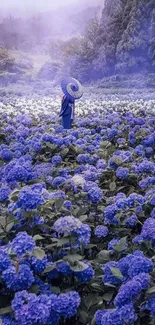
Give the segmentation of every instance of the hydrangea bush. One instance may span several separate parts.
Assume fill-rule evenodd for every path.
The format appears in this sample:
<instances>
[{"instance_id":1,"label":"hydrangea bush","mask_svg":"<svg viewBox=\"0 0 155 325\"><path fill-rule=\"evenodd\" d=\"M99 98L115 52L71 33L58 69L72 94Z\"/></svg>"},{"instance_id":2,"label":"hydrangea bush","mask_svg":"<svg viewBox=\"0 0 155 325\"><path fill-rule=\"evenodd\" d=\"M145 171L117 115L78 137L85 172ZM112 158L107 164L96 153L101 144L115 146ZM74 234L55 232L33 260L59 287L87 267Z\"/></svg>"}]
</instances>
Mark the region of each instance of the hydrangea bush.
<instances>
[{"instance_id":1,"label":"hydrangea bush","mask_svg":"<svg viewBox=\"0 0 155 325\"><path fill-rule=\"evenodd\" d=\"M0 213L0 320L2 325L80 325L84 324L95 325L153 325L155 321L155 166L154 158L155 152L155 119L153 111L138 110L135 114L132 109L128 111L118 109L112 113L108 108L101 114L91 114L77 120L72 130L64 131L55 117L43 114L37 116L9 114L1 114L0 137Z\"/></svg>"}]
</instances>

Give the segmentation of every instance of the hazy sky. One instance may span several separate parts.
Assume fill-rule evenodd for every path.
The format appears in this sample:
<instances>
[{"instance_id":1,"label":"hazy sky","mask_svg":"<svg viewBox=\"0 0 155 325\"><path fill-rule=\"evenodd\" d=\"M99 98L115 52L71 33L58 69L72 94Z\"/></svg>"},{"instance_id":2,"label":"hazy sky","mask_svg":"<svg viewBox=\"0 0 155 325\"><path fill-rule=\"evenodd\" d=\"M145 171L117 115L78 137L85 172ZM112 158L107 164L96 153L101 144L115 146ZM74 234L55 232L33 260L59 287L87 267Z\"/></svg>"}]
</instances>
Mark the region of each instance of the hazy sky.
<instances>
[{"instance_id":1,"label":"hazy sky","mask_svg":"<svg viewBox=\"0 0 155 325\"><path fill-rule=\"evenodd\" d=\"M2 1L0 0L0 8L4 8L6 9L12 7L18 7L18 9L23 9L23 8L27 9L32 8L39 9L43 9L61 6L65 6L69 4L79 3L83 1L81 0L6 0Z\"/></svg>"}]
</instances>

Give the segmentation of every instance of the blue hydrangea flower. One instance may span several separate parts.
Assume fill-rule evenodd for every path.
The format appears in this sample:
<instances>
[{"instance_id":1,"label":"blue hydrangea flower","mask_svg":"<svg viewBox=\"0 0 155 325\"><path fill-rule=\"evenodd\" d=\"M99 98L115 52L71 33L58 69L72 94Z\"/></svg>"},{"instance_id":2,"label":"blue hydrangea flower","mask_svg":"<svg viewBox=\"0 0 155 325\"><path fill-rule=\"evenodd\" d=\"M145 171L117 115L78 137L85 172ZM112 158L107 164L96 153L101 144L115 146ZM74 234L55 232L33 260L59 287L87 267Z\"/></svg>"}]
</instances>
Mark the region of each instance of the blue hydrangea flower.
<instances>
[{"instance_id":1,"label":"blue hydrangea flower","mask_svg":"<svg viewBox=\"0 0 155 325\"><path fill-rule=\"evenodd\" d=\"M4 202L7 201L11 192L10 188L6 186L4 186L0 188L0 202Z\"/></svg>"},{"instance_id":2,"label":"blue hydrangea flower","mask_svg":"<svg viewBox=\"0 0 155 325\"><path fill-rule=\"evenodd\" d=\"M5 162L10 161L13 157L13 156L12 152L8 149L6 149L8 148L4 149L0 152L0 156Z\"/></svg>"},{"instance_id":3,"label":"blue hydrangea flower","mask_svg":"<svg viewBox=\"0 0 155 325\"><path fill-rule=\"evenodd\" d=\"M141 273L149 273L153 271L153 262L149 259L143 256L133 256L131 260L131 261L128 272L129 277L132 278L137 275Z\"/></svg>"},{"instance_id":4,"label":"blue hydrangea flower","mask_svg":"<svg viewBox=\"0 0 155 325\"><path fill-rule=\"evenodd\" d=\"M94 277L95 273L92 267L89 263L83 262L88 266L85 270L77 272L74 272L75 275L78 280L79 281L83 283L89 282L93 277Z\"/></svg>"},{"instance_id":5,"label":"blue hydrangea flower","mask_svg":"<svg viewBox=\"0 0 155 325\"><path fill-rule=\"evenodd\" d=\"M134 303L130 303L128 304L123 306L119 309L119 313L121 318L125 323L129 324L133 324L137 319L138 318L135 312L135 310L133 304Z\"/></svg>"},{"instance_id":6,"label":"blue hydrangea flower","mask_svg":"<svg viewBox=\"0 0 155 325\"><path fill-rule=\"evenodd\" d=\"M124 325L124 321L122 320L118 310L114 309L115 310L108 310L103 316L101 321L101 325L114 325L112 324L119 325Z\"/></svg>"},{"instance_id":7,"label":"blue hydrangea flower","mask_svg":"<svg viewBox=\"0 0 155 325\"><path fill-rule=\"evenodd\" d=\"M62 157L60 155L56 155L52 157L52 164L55 166L61 164L62 160Z\"/></svg>"},{"instance_id":8,"label":"blue hydrangea flower","mask_svg":"<svg viewBox=\"0 0 155 325\"><path fill-rule=\"evenodd\" d=\"M84 224L78 219L72 216L65 216L67 217L62 217L57 220L54 224L54 228L57 233L58 231L58 234L62 234L75 235L77 236L77 242L73 245L77 245L79 246L82 242L85 246L89 244L91 235L91 231L90 227L86 224Z\"/></svg>"},{"instance_id":9,"label":"blue hydrangea flower","mask_svg":"<svg viewBox=\"0 0 155 325\"><path fill-rule=\"evenodd\" d=\"M47 265L47 259L46 255L42 260L37 259L36 257L32 256L30 259L30 263L33 270L36 274L39 274L43 272Z\"/></svg>"},{"instance_id":10,"label":"blue hydrangea flower","mask_svg":"<svg viewBox=\"0 0 155 325\"><path fill-rule=\"evenodd\" d=\"M128 272L132 263L132 259L137 258L135 257L139 258L140 257L145 258L143 252L139 251L141 250L136 250L133 254L129 254L126 256L122 258L118 261L118 265L121 272L124 276L128 275Z\"/></svg>"},{"instance_id":11,"label":"blue hydrangea flower","mask_svg":"<svg viewBox=\"0 0 155 325\"><path fill-rule=\"evenodd\" d=\"M14 165L12 169L7 172L7 169L6 172L6 179L8 183L12 182L13 181L17 181L26 182L28 178L29 172L25 167L26 166L18 165Z\"/></svg>"},{"instance_id":12,"label":"blue hydrangea flower","mask_svg":"<svg viewBox=\"0 0 155 325\"><path fill-rule=\"evenodd\" d=\"M65 233L70 235L72 232L76 232L78 228L80 228L82 223L81 222L80 220L72 216L65 216L67 217L62 217L57 220L54 224L54 228L57 233L61 234Z\"/></svg>"},{"instance_id":13,"label":"blue hydrangea flower","mask_svg":"<svg viewBox=\"0 0 155 325\"><path fill-rule=\"evenodd\" d=\"M79 154L77 157L77 162L81 164L86 164L84 163L88 164L86 163L91 164L92 160L91 156L89 155L91 154Z\"/></svg>"},{"instance_id":14,"label":"blue hydrangea flower","mask_svg":"<svg viewBox=\"0 0 155 325\"><path fill-rule=\"evenodd\" d=\"M89 226L90 225L84 224L81 223L81 226L78 228L76 232L78 237L78 246L80 246L82 242L83 246L87 246L90 242L91 234L91 230Z\"/></svg>"},{"instance_id":15,"label":"blue hydrangea flower","mask_svg":"<svg viewBox=\"0 0 155 325\"><path fill-rule=\"evenodd\" d=\"M154 294L152 295L151 296L148 300L144 308L145 309L151 311L153 317L155 317L155 295Z\"/></svg>"},{"instance_id":16,"label":"blue hydrangea flower","mask_svg":"<svg viewBox=\"0 0 155 325\"><path fill-rule=\"evenodd\" d=\"M19 323L15 321L11 315L6 315L8 316L2 316L1 315L0 320L2 320L2 324L5 325L19 325Z\"/></svg>"},{"instance_id":17,"label":"blue hydrangea flower","mask_svg":"<svg viewBox=\"0 0 155 325\"><path fill-rule=\"evenodd\" d=\"M88 192L88 200L93 203L97 203L102 200L103 196L103 192L102 191L99 187L95 186L95 187L89 189Z\"/></svg>"},{"instance_id":18,"label":"blue hydrangea flower","mask_svg":"<svg viewBox=\"0 0 155 325\"><path fill-rule=\"evenodd\" d=\"M144 241L145 240L155 240L155 219L152 218L148 218L144 223L142 229L141 234L140 234Z\"/></svg>"},{"instance_id":19,"label":"blue hydrangea flower","mask_svg":"<svg viewBox=\"0 0 155 325\"><path fill-rule=\"evenodd\" d=\"M11 266L11 261L7 253L7 252L4 251L3 248L0 248L0 272L4 271L5 270L10 266Z\"/></svg>"},{"instance_id":20,"label":"blue hydrangea flower","mask_svg":"<svg viewBox=\"0 0 155 325\"><path fill-rule=\"evenodd\" d=\"M126 221L126 226L132 228L138 223L138 217L134 214L129 217L127 217L125 223Z\"/></svg>"},{"instance_id":21,"label":"blue hydrangea flower","mask_svg":"<svg viewBox=\"0 0 155 325\"><path fill-rule=\"evenodd\" d=\"M71 291L65 294L61 294L58 296L57 303L57 309L59 314L66 319L66 318L70 318L74 316L77 312L77 310L80 305L81 299L78 293L73 291Z\"/></svg>"},{"instance_id":22,"label":"blue hydrangea flower","mask_svg":"<svg viewBox=\"0 0 155 325\"><path fill-rule=\"evenodd\" d=\"M102 169L102 170L106 169L107 165L106 161L104 159L100 159L98 160L96 165L97 169Z\"/></svg>"},{"instance_id":23,"label":"blue hydrangea flower","mask_svg":"<svg viewBox=\"0 0 155 325\"><path fill-rule=\"evenodd\" d=\"M129 173L129 169L124 167L118 167L116 171L116 176L121 179L126 179L128 177Z\"/></svg>"},{"instance_id":24,"label":"blue hydrangea flower","mask_svg":"<svg viewBox=\"0 0 155 325\"><path fill-rule=\"evenodd\" d=\"M32 251L33 250L35 246L35 242L34 239L25 232L22 232L18 233L11 243L10 246L11 250L19 257L21 257L27 253Z\"/></svg>"},{"instance_id":25,"label":"blue hydrangea flower","mask_svg":"<svg viewBox=\"0 0 155 325\"><path fill-rule=\"evenodd\" d=\"M116 204L112 204L112 205L107 206L104 211L104 223L106 224L110 224L114 222L115 224L116 216L116 215L119 210L119 209Z\"/></svg>"},{"instance_id":26,"label":"blue hydrangea flower","mask_svg":"<svg viewBox=\"0 0 155 325\"><path fill-rule=\"evenodd\" d=\"M55 177L52 183L53 187L56 188L57 188L65 184L66 182L66 178L65 177L57 176L59 177Z\"/></svg>"},{"instance_id":27,"label":"blue hydrangea flower","mask_svg":"<svg viewBox=\"0 0 155 325\"><path fill-rule=\"evenodd\" d=\"M19 207L27 211L30 211L36 209L41 205L44 204L45 200L43 196L42 191L41 189L38 189L34 186L30 186L32 187L25 187L20 191L18 201L18 207Z\"/></svg>"},{"instance_id":28,"label":"blue hydrangea flower","mask_svg":"<svg viewBox=\"0 0 155 325\"><path fill-rule=\"evenodd\" d=\"M14 298L12 302L12 310L13 308L15 315L15 319L20 323L18 324L28 325L26 324L33 325L45 325L47 324L50 317L51 307L51 297L49 297L45 295L36 296L35 294L30 294L26 291L23 291L16 293ZM53 298L56 298L55 294Z\"/></svg>"},{"instance_id":29,"label":"blue hydrangea flower","mask_svg":"<svg viewBox=\"0 0 155 325\"><path fill-rule=\"evenodd\" d=\"M120 308L125 305L128 304L140 294L143 289L148 289L150 281L150 277L148 274L142 273L137 276L136 276L125 284L121 286L116 297L114 302L116 307Z\"/></svg>"},{"instance_id":30,"label":"blue hydrangea flower","mask_svg":"<svg viewBox=\"0 0 155 325\"><path fill-rule=\"evenodd\" d=\"M67 276L71 276L73 273L73 272L70 268L69 264L66 263L66 262L62 262L58 264L57 267L57 271L62 274Z\"/></svg>"},{"instance_id":31,"label":"blue hydrangea flower","mask_svg":"<svg viewBox=\"0 0 155 325\"><path fill-rule=\"evenodd\" d=\"M98 238L103 238L107 237L109 233L109 229L105 226L100 225L96 227L95 230L95 236Z\"/></svg>"},{"instance_id":32,"label":"blue hydrangea flower","mask_svg":"<svg viewBox=\"0 0 155 325\"><path fill-rule=\"evenodd\" d=\"M112 239L108 244L108 250L113 250L115 246L119 243L119 239Z\"/></svg>"},{"instance_id":33,"label":"blue hydrangea flower","mask_svg":"<svg viewBox=\"0 0 155 325\"><path fill-rule=\"evenodd\" d=\"M66 209L70 211L71 211L72 207L72 203L68 200L64 201L64 204L63 204Z\"/></svg>"},{"instance_id":34,"label":"blue hydrangea flower","mask_svg":"<svg viewBox=\"0 0 155 325\"><path fill-rule=\"evenodd\" d=\"M95 321L97 325L102 325L102 319L104 315L107 311L108 310L98 310L95 314Z\"/></svg>"},{"instance_id":35,"label":"blue hydrangea flower","mask_svg":"<svg viewBox=\"0 0 155 325\"><path fill-rule=\"evenodd\" d=\"M109 283L114 285L118 285L122 284L122 280L113 275L111 268L111 267L118 268L118 263L113 261L106 263L104 267L104 275L102 279L103 283Z\"/></svg>"},{"instance_id":36,"label":"blue hydrangea flower","mask_svg":"<svg viewBox=\"0 0 155 325\"><path fill-rule=\"evenodd\" d=\"M7 267L9 268L2 272L2 279L8 288L13 291L18 291L28 289L30 288L34 281L34 278L33 273L29 267L30 266L26 265L22 264L24 265L19 265L19 267L18 272L14 266Z\"/></svg>"}]
</instances>

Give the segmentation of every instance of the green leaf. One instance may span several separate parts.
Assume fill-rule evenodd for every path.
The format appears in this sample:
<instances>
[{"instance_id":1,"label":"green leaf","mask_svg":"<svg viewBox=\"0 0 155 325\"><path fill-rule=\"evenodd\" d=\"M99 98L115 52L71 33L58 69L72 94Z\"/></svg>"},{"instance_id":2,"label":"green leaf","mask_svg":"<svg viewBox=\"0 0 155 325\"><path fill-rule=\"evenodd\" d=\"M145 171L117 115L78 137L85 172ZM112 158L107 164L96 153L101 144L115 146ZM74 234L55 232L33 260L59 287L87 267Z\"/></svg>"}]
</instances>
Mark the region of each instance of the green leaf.
<instances>
[{"instance_id":1,"label":"green leaf","mask_svg":"<svg viewBox=\"0 0 155 325\"><path fill-rule=\"evenodd\" d=\"M97 207L98 211L104 212L105 208L105 206L99 206Z\"/></svg>"},{"instance_id":2,"label":"green leaf","mask_svg":"<svg viewBox=\"0 0 155 325\"><path fill-rule=\"evenodd\" d=\"M84 216L86 212L87 212L88 208L84 207L80 207L79 210L78 214L80 218L83 214ZM80 194L81 196L81 193ZM87 194L86 193L86 195L87 195Z\"/></svg>"},{"instance_id":3,"label":"green leaf","mask_svg":"<svg viewBox=\"0 0 155 325\"><path fill-rule=\"evenodd\" d=\"M82 222L86 221L88 217L87 215L83 215L79 217L79 220Z\"/></svg>"},{"instance_id":4,"label":"green leaf","mask_svg":"<svg viewBox=\"0 0 155 325\"><path fill-rule=\"evenodd\" d=\"M114 191L116 188L116 184L117 183L114 182L110 183L110 187L109 185L110 191Z\"/></svg>"},{"instance_id":5,"label":"green leaf","mask_svg":"<svg viewBox=\"0 0 155 325\"><path fill-rule=\"evenodd\" d=\"M27 182L29 183L27 184L31 185L40 183L44 180L40 179L34 179Z\"/></svg>"},{"instance_id":6,"label":"green leaf","mask_svg":"<svg viewBox=\"0 0 155 325\"><path fill-rule=\"evenodd\" d=\"M52 207L55 202L55 200L48 200L42 207L48 208L52 208Z\"/></svg>"},{"instance_id":7,"label":"green leaf","mask_svg":"<svg viewBox=\"0 0 155 325\"><path fill-rule=\"evenodd\" d=\"M95 317L94 317L91 322L91 325L95 325L96 324Z\"/></svg>"},{"instance_id":8,"label":"green leaf","mask_svg":"<svg viewBox=\"0 0 155 325\"><path fill-rule=\"evenodd\" d=\"M109 302L112 300L114 292L107 292L109 293L105 293L102 297L104 301Z\"/></svg>"},{"instance_id":9,"label":"green leaf","mask_svg":"<svg viewBox=\"0 0 155 325\"><path fill-rule=\"evenodd\" d=\"M101 144L101 148L107 148L111 146L111 143L108 141L102 141Z\"/></svg>"},{"instance_id":10,"label":"green leaf","mask_svg":"<svg viewBox=\"0 0 155 325\"><path fill-rule=\"evenodd\" d=\"M54 265L50 265L46 267L43 273L45 274L50 272L53 271L56 267Z\"/></svg>"},{"instance_id":11,"label":"green leaf","mask_svg":"<svg viewBox=\"0 0 155 325\"><path fill-rule=\"evenodd\" d=\"M110 269L113 275L114 276L119 279L122 280L123 278L123 276L121 272L118 268L112 267L110 267Z\"/></svg>"},{"instance_id":12,"label":"green leaf","mask_svg":"<svg viewBox=\"0 0 155 325\"><path fill-rule=\"evenodd\" d=\"M44 258L45 254L46 253L42 250L38 248L34 248L36 249L33 249L32 253L34 257L35 256L37 259L42 260Z\"/></svg>"},{"instance_id":13,"label":"green leaf","mask_svg":"<svg viewBox=\"0 0 155 325\"><path fill-rule=\"evenodd\" d=\"M85 192L81 192L80 195L80 197L85 198L87 195L87 193Z\"/></svg>"},{"instance_id":14,"label":"green leaf","mask_svg":"<svg viewBox=\"0 0 155 325\"><path fill-rule=\"evenodd\" d=\"M48 142L46 142L46 147L50 148L53 152L54 150L58 147Z\"/></svg>"},{"instance_id":15,"label":"green leaf","mask_svg":"<svg viewBox=\"0 0 155 325\"><path fill-rule=\"evenodd\" d=\"M11 307L12 306L7 306L9 307L1 308L0 311L0 315L3 315L12 313L13 311Z\"/></svg>"},{"instance_id":16,"label":"green leaf","mask_svg":"<svg viewBox=\"0 0 155 325\"><path fill-rule=\"evenodd\" d=\"M116 288L116 286L109 283L104 283L104 287L105 286L112 288Z\"/></svg>"},{"instance_id":17,"label":"green leaf","mask_svg":"<svg viewBox=\"0 0 155 325\"><path fill-rule=\"evenodd\" d=\"M103 291L102 286L98 283L92 283L91 286L92 287L96 290L99 291Z\"/></svg>"},{"instance_id":18,"label":"green leaf","mask_svg":"<svg viewBox=\"0 0 155 325\"><path fill-rule=\"evenodd\" d=\"M91 307L97 305L99 300L98 294L96 293L97 294L91 293L84 299L84 303L88 311L89 311Z\"/></svg>"},{"instance_id":19,"label":"green leaf","mask_svg":"<svg viewBox=\"0 0 155 325\"><path fill-rule=\"evenodd\" d=\"M33 293L37 294L39 291L39 286L37 285L32 285L31 289L30 287L30 292Z\"/></svg>"},{"instance_id":20,"label":"green leaf","mask_svg":"<svg viewBox=\"0 0 155 325\"><path fill-rule=\"evenodd\" d=\"M150 288L149 288L146 293L147 294L151 294L155 293L155 286L154 286Z\"/></svg>"},{"instance_id":21,"label":"green leaf","mask_svg":"<svg viewBox=\"0 0 155 325\"><path fill-rule=\"evenodd\" d=\"M66 147L62 152L61 150L61 154L63 157L67 155L69 151L68 147L67 149Z\"/></svg>"},{"instance_id":22,"label":"green leaf","mask_svg":"<svg viewBox=\"0 0 155 325\"><path fill-rule=\"evenodd\" d=\"M74 217L75 215L75 217L79 214L80 208L79 207L78 207L74 209L72 213Z\"/></svg>"},{"instance_id":23,"label":"green leaf","mask_svg":"<svg viewBox=\"0 0 155 325\"><path fill-rule=\"evenodd\" d=\"M87 324L88 317L88 313L83 310L79 310L79 319L82 324Z\"/></svg>"},{"instance_id":24,"label":"green leaf","mask_svg":"<svg viewBox=\"0 0 155 325\"><path fill-rule=\"evenodd\" d=\"M82 260L84 258L80 255L76 254L70 254L66 256L62 259L65 261L71 262L75 263L74 262Z\"/></svg>"},{"instance_id":25,"label":"green leaf","mask_svg":"<svg viewBox=\"0 0 155 325\"><path fill-rule=\"evenodd\" d=\"M99 260L108 261L110 260L110 252L107 250L101 250L97 256Z\"/></svg>"},{"instance_id":26,"label":"green leaf","mask_svg":"<svg viewBox=\"0 0 155 325\"><path fill-rule=\"evenodd\" d=\"M89 266L84 263L80 261L77 261L75 265L74 266L70 265L71 270L75 272L80 272L86 270L88 267Z\"/></svg>"},{"instance_id":27,"label":"green leaf","mask_svg":"<svg viewBox=\"0 0 155 325\"><path fill-rule=\"evenodd\" d=\"M5 229L7 233L9 233L14 225L14 222L10 222L9 225L8 223Z\"/></svg>"},{"instance_id":28,"label":"green leaf","mask_svg":"<svg viewBox=\"0 0 155 325\"><path fill-rule=\"evenodd\" d=\"M44 238L38 234L39 235L36 235L32 238L36 241L39 240L43 240Z\"/></svg>"},{"instance_id":29,"label":"green leaf","mask_svg":"<svg viewBox=\"0 0 155 325\"><path fill-rule=\"evenodd\" d=\"M63 205L64 201L63 199L59 199L55 201L55 206L57 210L60 210Z\"/></svg>"},{"instance_id":30,"label":"green leaf","mask_svg":"<svg viewBox=\"0 0 155 325\"><path fill-rule=\"evenodd\" d=\"M86 247L86 249L91 249L97 247L97 245L95 244L88 244Z\"/></svg>"},{"instance_id":31,"label":"green leaf","mask_svg":"<svg viewBox=\"0 0 155 325\"><path fill-rule=\"evenodd\" d=\"M57 242L57 247L61 247L67 243L69 243L69 237L65 237L65 238L58 239Z\"/></svg>"},{"instance_id":32,"label":"green leaf","mask_svg":"<svg viewBox=\"0 0 155 325\"><path fill-rule=\"evenodd\" d=\"M6 225L6 218L4 217L0 217L0 227L1 225L4 229Z\"/></svg>"},{"instance_id":33,"label":"green leaf","mask_svg":"<svg viewBox=\"0 0 155 325\"><path fill-rule=\"evenodd\" d=\"M122 252L122 251L126 250L127 246L126 243L127 237L124 237L120 239L119 243L114 246L114 250L118 252Z\"/></svg>"},{"instance_id":34,"label":"green leaf","mask_svg":"<svg viewBox=\"0 0 155 325\"><path fill-rule=\"evenodd\" d=\"M31 211L27 212L29 211L24 211L22 214L24 218L31 218L32 217L34 213Z\"/></svg>"},{"instance_id":35,"label":"green leaf","mask_svg":"<svg viewBox=\"0 0 155 325\"><path fill-rule=\"evenodd\" d=\"M13 201L17 201L18 200L18 196L20 191L21 190L17 189L15 190L10 194L9 199Z\"/></svg>"},{"instance_id":36,"label":"green leaf","mask_svg":"<svg viewBox=\"0 0 155 325\"><path fill-rule=\"evenodd\" d=\"M51 289L52 293L60 294L61 292L60 288L55 286L54 287L53 285Z\"/></svg>"}]
</instances>

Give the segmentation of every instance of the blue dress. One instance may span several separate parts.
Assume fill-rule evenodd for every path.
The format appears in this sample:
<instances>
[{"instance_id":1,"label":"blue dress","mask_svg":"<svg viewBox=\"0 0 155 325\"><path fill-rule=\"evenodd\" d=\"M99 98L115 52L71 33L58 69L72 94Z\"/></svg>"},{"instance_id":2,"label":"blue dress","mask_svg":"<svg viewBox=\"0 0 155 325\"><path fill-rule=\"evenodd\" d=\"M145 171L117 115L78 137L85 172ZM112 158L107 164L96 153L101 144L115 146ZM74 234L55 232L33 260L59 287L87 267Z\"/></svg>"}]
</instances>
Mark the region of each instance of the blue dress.
<instances>
[{"instance_id":1,"label":"blue dress","mask_svg":"<svg viewBox=\"0 0 155 325\"><path fill-rule=\"evenodd\" d=\"M64 129L70 129L72 128L72 124L74 117L74 108L75 102L70 99L66 96L64 96L62 100L61 107L61 111L59 116L62 117L62 125Z\"/></svg>"}]
</instances>

